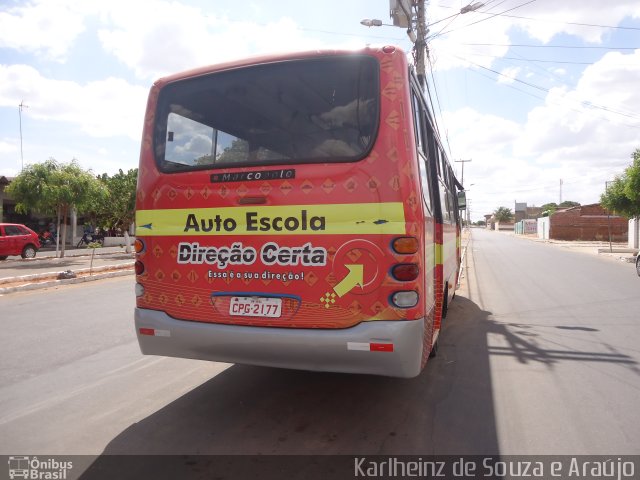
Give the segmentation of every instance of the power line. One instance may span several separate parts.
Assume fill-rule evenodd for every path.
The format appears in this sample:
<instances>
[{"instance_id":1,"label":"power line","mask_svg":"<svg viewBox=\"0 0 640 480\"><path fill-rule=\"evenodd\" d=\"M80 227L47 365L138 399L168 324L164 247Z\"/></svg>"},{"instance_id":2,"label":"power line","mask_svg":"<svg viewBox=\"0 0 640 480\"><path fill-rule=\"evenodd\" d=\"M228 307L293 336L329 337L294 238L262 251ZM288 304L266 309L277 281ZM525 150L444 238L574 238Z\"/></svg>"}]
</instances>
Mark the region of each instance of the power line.
<instances>
[{"instance_id":1,"label":"power line","mask_svg":"<svg viewBox=\"0 0 640 480\"><path fill-rule=\"evenodd\" d=\"M477 24L491 19L495 17L522 7L530 4L535 2L537 0L529 0L529 1L499 13L493 14L487 18L482 19L460 27L445 32L441 32L429 38L430 39L436 38L438 36L444 35L451 32Z\"/></svg>"},{"instance_id":2,"label":"power line","mask_svg":"<svg viewBox=\"0 0 640 480\"><path fill-rule=\"evenodd\" d=\"M640 27L631 27L607 25L593 24L574 22L569 22L558 20L545 19L521 16L512 15L508 15L503 13L504 14L497 14L505 17L512 18L528 20L547 23L552 23L570 25L591 27L600 28L616 29L625 30L640 30ZM485 11L481 11L477 10L476 12L480 14L493 15L491 12ZM451 6L439 5L440 8L456 8ZM489 7L492 2L490 1L485 4L485 7ZM504 3L504 1L494 6L494 7Z\"/></svg>"},{"instance_id":3,"label":"power line","mask_svg":"<svg viewBox=\"0 0 640 480\"><path fill-rule=\"evenodd\" d=\"M509 79L516 82L526 85L530 87L544 92L549 93L549 89L515 78L510 77L499 72L466 59L455 56L459 59L467 62L477 67L491 72L495 74ZM640 118L638 115L617 111L605 106L598 105L590 102L582 101L577 102L588 108L601 110L629 118L635 120ZM627 125L636 128L640 128L640 126L634 125Z\"/></svg>"},{"instance_id":4,"label":"power line","mask_svg":"<svg viewBox=\"0 0 640 480\"><path fill-rule=\"evenodd\" d=\"M448 129L444 121L444 117L442 113L441 103L439 99L437 87L435 78L433 70L433 64L430 57L428 55L427 59L429 64L430 73L436 98L436 102L438 106L438 110L440 114L441 123L444 123L445 139L447 143L448 150L450 155L452 155L452 152L449 140ZM431 101L432 105L433 110L433 104Z\"/></svg>"},{"instance_id":5,"label":"power line","mask_svg":"<svg viewBox=\"0 0 640 480\"><path fill-rule=\"evenodd\" d=\"M578 49L590 49L613 50L635 50L640 49L640 46L634 47L615 47L593 46L579 46L557 45L542 45L520 44L503 44L481 43L463 43L460 45L471 46L492 46L513 47L536 48L555 48Z\"/></svg>"},{"instance_id":6,"label":"power line","mask_svg":"<svg viewBox=\"0 0 640 480\"><path fill-rule=\"evenodd\" d=\"M532 59L521 57L515 57L501 56L473 53L474 56L478 56L499 59L511 60L531 62L548 63L562 64L577 65L594 65L596 62L580 62L572 61L550 60L536 59Z\"/></svg>"},{"instance_id":7,"label":"power line","mask_svg":"<svg viewBox=\"0 0 640 480\"><path fill-rule=\"evenodd\" d=\"M512 18L528 20L549 23L553 23L569 25L581 26L601 28L615 29L630 30L640 30L640 27L632 27L614 26L608 25L590 24L574 22L566 22L557 20L553 20L536 18L520 16L510 15L506 15L502 14L501 16ZM490 14L487 12L483 12L479 11L476 13L485 14Z\"/></svg>"}]
</instances>

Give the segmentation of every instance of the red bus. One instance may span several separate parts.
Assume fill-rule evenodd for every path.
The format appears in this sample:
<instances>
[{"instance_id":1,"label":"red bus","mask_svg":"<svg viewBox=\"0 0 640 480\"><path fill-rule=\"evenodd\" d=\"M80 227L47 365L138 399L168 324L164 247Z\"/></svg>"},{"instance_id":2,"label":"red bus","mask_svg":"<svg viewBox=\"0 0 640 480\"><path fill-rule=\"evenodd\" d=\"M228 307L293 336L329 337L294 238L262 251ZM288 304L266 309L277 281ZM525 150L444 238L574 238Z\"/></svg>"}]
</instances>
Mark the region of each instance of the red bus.
<instances>
[{"instance_id":1,"label":"red bus","mask_svg":"<svg viewBox=\"0 0 640 480\"><path fill-rule=\"evenodd\" d=\"M410 377L418 375L434 350L447 304L455 292L459 262L460 220L455 177L439 140L429 108L403 51L390 46L352 51L318 51L256 58L201 68L160 79L152 86L148 101L141 150L136 209L136 330L142 353L149 354L298 369Z\"/></svg>"}]
</instances>

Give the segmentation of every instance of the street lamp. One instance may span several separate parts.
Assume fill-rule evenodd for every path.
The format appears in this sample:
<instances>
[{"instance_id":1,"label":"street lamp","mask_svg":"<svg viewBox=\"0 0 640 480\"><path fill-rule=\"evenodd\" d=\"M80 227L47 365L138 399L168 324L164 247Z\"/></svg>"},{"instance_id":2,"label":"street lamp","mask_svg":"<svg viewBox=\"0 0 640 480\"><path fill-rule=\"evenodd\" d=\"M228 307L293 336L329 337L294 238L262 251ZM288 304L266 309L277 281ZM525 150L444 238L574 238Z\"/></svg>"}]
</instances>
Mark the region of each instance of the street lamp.
<instances>
[{"instance_id":1,"label":"street lamp","mask_svg":"<svg viewBox=\"0 0 640 480\"><path fill-rule=\"evenodd\" d=\"M21 170L25 169L24 168L23 151L23 146L22 127L21 116L23 108L28 108L28 106L24 104L24 100L21 100L21 102L18 107L19 107L19 120L20 140L21 162Z\"/></svg>"},{"instance_id":2,"label":"street lamp","mask_svg":"<svg viewBox=\"0 0 640 480\"><path fill-rule=\"evenodd\" d=\"M360 23L365 26L369 27L376 26L392 26L394 25L388 24L383 24L381 20L377 19L362 19Z\"/></svg>"},{"instance_id":3,"label":"street lamp","mask_svg":"<svg viewBox=\"0 0 640 480\"><path fill-rule=\"evenodd\" d=\"M376 26L376 27L383 26L393 26L408 27L407 33L411 36L409 32L413 33L412 27L411 25L416 23L416 20L412 16L410 20L409 25L397 23L391 24L385 24L379 19L363 19L360 23L365 26L369 27ZM429 27L449 19L458 15L464 14L475 11L484 6L484 2L474 2L463 7L456 13L426 25L426 27ZM413 34L412 42L415 43L415 34ZM425 2L422 0L422 4Z\"/></svg>"},{"instance_id":4,"label":"street lamp","mask_svg":"<svg viewBox=\"0 0 640 480\"><path fill-rule=\"evenodd\" d=\"M470 4L460 9L460 14L463 14L474 11L484 6L484 3L480 2L476 2L472 4Z\"/></svg>"},{"instance_id":5,"label":"street lamp","mask_svg":"<svg viewBox=\"0 0 640 480\"><path fill-rule=\"evenodd\" d=\"M478 2L471 3L461 8L459 12L442 19L438 20L427 25L425 21L425 0L418 0L414 5L416 13L410 12L411 8L408 2L401 0L391 0L391 17L394 21L394 26L407 27L407 33L411 41L414 45L415 62L418 79L423 87L426 73L425 69L424 56L427 46L426 37L429 27L453 17L475 11L484 6L484 3ZM375 26L391 26L378 19L364 19L360 23L368 27ZM400 16L400 10L403 12Z\"/></svg>"},{"instance_id":6,"label":"street lamp","mask_svg":"<svg viewBox=\"0 0 640 480\"><path fill-rule=\"evenodd\" d=\"M368 27L377 26L375 27L382 26L397 26L397 25L382 23L381 19L364 19L359 22L363 25ZM417 38L413 30L412 30L410 26L407 30L407 34L411 42L415 43Z\"/></svg>"}]
</instances>

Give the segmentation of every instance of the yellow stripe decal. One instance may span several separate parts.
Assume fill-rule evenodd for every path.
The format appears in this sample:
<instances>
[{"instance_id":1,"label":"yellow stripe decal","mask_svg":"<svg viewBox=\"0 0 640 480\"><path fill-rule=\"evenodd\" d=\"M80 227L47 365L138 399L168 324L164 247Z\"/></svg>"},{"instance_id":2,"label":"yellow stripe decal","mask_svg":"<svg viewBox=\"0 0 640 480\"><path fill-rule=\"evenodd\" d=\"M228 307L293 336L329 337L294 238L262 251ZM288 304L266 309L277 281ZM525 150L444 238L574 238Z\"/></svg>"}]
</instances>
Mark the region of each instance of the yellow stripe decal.
<instances>
[{"instance_id":1,"label":"yellow stripe decal","mask_svg":"<svg viewBox=\"0 0 640 480\"><path fill-rule=\"evenodd\" d=\"M436 265L442 265L443 263L443 246L440 244L436 243L435 246L435 253Z\"/></svg>"},{"instance_id":2,"label":"yellow stripe decal","mask_svg":"<svg viewBox=\"0 0 640 480\"><path fill-rule=\"evenodd\" d=\"M406 234L403 202L382 203L311 205L262 206L215 208L171 209L141 210L136 212L136 236L160 236L257 235L317 235L340 234Z\"/></svg>"}]
</instances>

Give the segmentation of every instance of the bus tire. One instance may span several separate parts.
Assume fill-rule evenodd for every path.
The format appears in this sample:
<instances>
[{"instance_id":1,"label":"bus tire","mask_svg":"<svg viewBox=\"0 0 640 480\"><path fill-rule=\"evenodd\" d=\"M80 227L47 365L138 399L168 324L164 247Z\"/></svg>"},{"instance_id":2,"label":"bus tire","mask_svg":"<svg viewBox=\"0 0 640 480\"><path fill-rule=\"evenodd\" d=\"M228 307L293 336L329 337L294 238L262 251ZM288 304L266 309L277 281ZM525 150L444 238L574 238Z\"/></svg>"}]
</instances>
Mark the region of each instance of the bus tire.
<instances>
[{"instance_id":1,"label":"bus tire","mask_svg":"<svg viewBox=\"0 0 640 480\"><path fill-rule=\"evenodd\" d=\"M442 312L441 317L443 321L446 318L448 310L448 286L446 286L443 295Z\"/></svg>"},{"instance_id":2,"label":"bus tire","mask_svg":"<svg viewBox=\"0 0 640 480\"><path fill-rule=\"evenodd\" d=\"M438 352L439 346L438 340L436 340L431 349L429 356L429 358L433 358L436 357Z\"/></svg>"}]
</instances>

